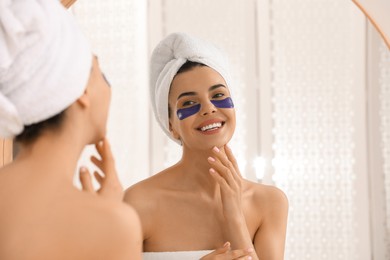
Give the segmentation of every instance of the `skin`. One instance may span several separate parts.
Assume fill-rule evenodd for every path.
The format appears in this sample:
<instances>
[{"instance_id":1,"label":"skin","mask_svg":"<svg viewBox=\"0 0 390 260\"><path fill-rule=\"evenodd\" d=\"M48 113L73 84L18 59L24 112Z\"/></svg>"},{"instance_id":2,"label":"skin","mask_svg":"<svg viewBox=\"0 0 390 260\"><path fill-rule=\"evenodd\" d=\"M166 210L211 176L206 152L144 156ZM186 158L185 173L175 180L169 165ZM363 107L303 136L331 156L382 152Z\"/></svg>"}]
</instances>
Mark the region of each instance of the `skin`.
<instances>
[{"instance_id":1,"label":"skin","mask_svg":"<svg viewBox=\"0 0 390 260\"><path fill-rule=\"evenodd\" d=\"M21 146L20 154L13 162L0 169L0 249L0 259L141 259L142 240L139 219L134 209L121 202L120 194L122 190L117 177L114 162L108 142L104 137L106 133L106 123L111 91L100 71L96 57L94 59L91 74L84 94L66 110L65 119L58 128L47 129L31 144ZM81 177L84 187L84 192L74 187L73 180L79 157L85 145L95 142L100 159L91 159L101 171L99 181L104 185L96 193L91 186L85 185L90 178L85 167Z\"/></svg>"},{"instance_id":2,"label":"skin","mask_svg":"<svg viewBox=\"0 0 390 260\"><path fill-rule=\"evenodd\" d=\"M68 8L72 5L73 5L74 2L76 2L76 0L61 0L62 5L67 8Z\"/></svg>"},{"instance_id":3,"label":"skin","mask_svg":"<svg viewBox=\"0 0 390 260\"><path fill-rule=\"evenodd\" d=\"M229 241L231 249L226 252L241 251L243 259L283 260L288 210L288 201L283 192L275 187L251 182L242 178L234 156L227 144L233 135L236 123L234 109L218 109L209 101L213 99L223 99L230 95L225 82L219 73L208 67L196 67L191 70L177 75L172 82L169 97L169 104L172 111L170 121L171 135L182 142L183 152L181 160L171 167L127 189L124 200L135 207L140 216L143 232L143 250L160 252L167 251L208 250L218 249L202 259L235 259L238 257L219 253L224 242ZM177 109L201 103L201 108L198 113L183 120L179 120L176 115ZM220 129L205 134L199 130L202 125L218 121L224 124Z\"/></svg>"}]
</instances>

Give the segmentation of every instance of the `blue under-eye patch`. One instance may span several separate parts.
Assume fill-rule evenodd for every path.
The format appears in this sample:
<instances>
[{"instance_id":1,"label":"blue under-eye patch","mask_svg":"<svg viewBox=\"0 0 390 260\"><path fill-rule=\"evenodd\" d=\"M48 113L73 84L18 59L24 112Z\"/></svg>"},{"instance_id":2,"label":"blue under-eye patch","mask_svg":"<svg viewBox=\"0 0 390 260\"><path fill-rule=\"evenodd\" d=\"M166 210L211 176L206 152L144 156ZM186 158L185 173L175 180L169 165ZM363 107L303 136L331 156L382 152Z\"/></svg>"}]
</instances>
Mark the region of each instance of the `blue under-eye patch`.
<instances>
[{"instance_id":1,"label":"blue under-eye patch","mask_svg":"<svg viewBox=\"0 0 390 260\"><path fill-rule=\"evenodd\" d=\"M187 108L178 109L177 111L177 115L180 121L199 112L200 108L200 104L198 104Z\"/></svg>"},{"instance_id":2,"label":"blue under-eye patch","mask_svg":"<svg viewBox=\"0 0 390 260\"><path fill-rule=\"evenodd\" d=\"M234 105L232 99L229 97L226 98L222 100L211 100L211 103L213 103L215 107L222 108L234 108Z\"/></svg>"},{"instance_id":3,"label":"blue under-eye patch","mask_svg":"<svg viewBox=\"0 0 390 260\"><path fill-rule=\"evenodd\" d=\"M182 120L199 112L201 106L199 104L186 108L178 109L177 112L177 117L180 119L178 120ZM215 107L220 108L233 108L234 106L232 99L229 97L225 98L227 99L219 100L211 100L211 102Z\"/></svg>"}]
</instances>

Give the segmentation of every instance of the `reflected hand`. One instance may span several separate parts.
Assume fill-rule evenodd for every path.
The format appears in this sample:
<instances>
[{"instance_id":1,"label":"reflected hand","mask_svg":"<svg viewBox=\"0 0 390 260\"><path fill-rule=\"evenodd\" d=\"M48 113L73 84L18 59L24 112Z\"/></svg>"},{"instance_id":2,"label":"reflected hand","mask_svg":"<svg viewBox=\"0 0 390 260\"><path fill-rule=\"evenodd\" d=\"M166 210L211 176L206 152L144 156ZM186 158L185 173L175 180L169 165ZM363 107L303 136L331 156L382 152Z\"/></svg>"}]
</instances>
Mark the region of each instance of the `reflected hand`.
<instances>
[{"instance_id":1,"label":"reflected hand","mask_svg":"<svg viewBox=\"0 0 390 260\"><path fill-rule=\"evenodd\" d=\"M88 169L85 167L81 167L80 172L80 181L82 185L82 189L85 191L116 200L122 201L124 194L122 186L119 179L116 171L114 159L112 154L108 140L105 137L103 140L95 144L96 149L101 158L101 160L94 156L91 157L91 161L99 168L103 175L104 176L100 175L97 171L94 172L94 176L100 185L100 187L96 192L94 189L92 183L91 176Z\"/></svg>"},{"instance_id":2,"label":"reflected hand","mask_svg":"<svg viewBox=\"0 0 390 260\"><path fill-rule=\"evenodd\" d=\"M223 151L215 147L212 149L212 157L209 157L208 160L211 166L210 173L214 179L218 184L221 198L222 210L225 220L224 237L230 241L235 249L251 247L252 251L250 258L259 259L253 249L253 242L248 230L242 206L243 179L240 173L237 162L230 148L226 144Z\"/></svg>"},{"instance_id":3,"label":"reflected hand","mask_svg":"<svg viewBox=\"0 0 390 260\"><path fill-rule=\"evenodd\" d=\"M242 214L241 200L242 186L242 178L238 166L237 162L235 158L232 153L231 149L226 145L224 146L225 154L216 147L213 148L213 157L209 157L208 160L211 165L210 172L215 181L219 184L220 188L223 210L225 217L234 216L238 214Z\"/></svg>"},{"instance_id":4,"label":"reflected hand","mask_svg":"<svg viewBox=\"0 0 390 260\"><path fill-rule=\"evenodd\" d=\"M228 243L227 241L223 246L208 254L202 257L201 260L230 260L235 259L243 260L245 259L250 260L253 258L249 255L253 252L254 248L244 249L231 250L229 241Z\"/></svg>"}]
</instances>

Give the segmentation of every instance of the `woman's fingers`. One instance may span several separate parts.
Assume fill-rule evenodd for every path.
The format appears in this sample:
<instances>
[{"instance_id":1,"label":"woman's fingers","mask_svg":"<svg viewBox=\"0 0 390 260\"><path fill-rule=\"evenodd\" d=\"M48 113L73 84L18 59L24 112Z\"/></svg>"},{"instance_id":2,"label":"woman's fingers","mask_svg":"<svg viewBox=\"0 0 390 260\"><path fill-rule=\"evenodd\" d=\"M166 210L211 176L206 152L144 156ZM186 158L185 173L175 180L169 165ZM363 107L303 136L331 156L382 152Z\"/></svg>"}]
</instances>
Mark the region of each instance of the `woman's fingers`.
<instances>
[{"instance_id":1,"label":"woman's fingers","mask_svg":"<svg viewBox=\"0 0 390 260\"><path fill-rule=\"evenodd\" d=\"M99 142L95 145L98 152L102 160L98 160L96 157L92 157L91 160L93 159L93 161L96 165L104 174L106 178L110 179L112 178L116 180L117 178L115 167L115 163L114 160L109 143L106 137L103 140Z\"/></svg>"},{"instance_id":2,"label":"woman's fingers","mask_svg":"<svg viewBox=\"0 0 390 260\"><path fill-rule=\"evenodd\" d=\"M94 173L95 180L96 179L101 186L103 185L104 179L96 170Z\"/></svg>"},{"instance_id":3,"label":"woman's fingers","mask_svg":"<svg viewBox=\"0 0 390 260\"><path fill-rule=\"evenodd\" d=\"M80 182L82 186L82 190L85 191L93 193L95 192L92 184L92 180L89 172L87 168L85 167L81 167L80 169L79 176Z\"/></svg>"},{"instance_id":4,"label":"woman's fingers","mask_svg":"<svg viewBox=\"0 0 390 260\"><path fill-rule=\"evenodd\" d=\"M115 168L115 164L114 160L108 140L105 138L102 140L95 144L96 149L101 158L102 159L99 159L95 156L91 156L91 160L101 171L105 178L109 180L114 179L112 180L117 181L118 179Z\"/></svg>"},{"instance_id":5,"label":"woman's fingers","mask_svg":"<svg viewBox=\"0 0 390 260\"><path fill-rule=\"evenodd\" d=\"M248 248L250 249L242 249L232 250L226 253L230 258L228 259L251 259L253 258L249 255L254 251L253 248Z\"/></svg>"},{"instance_id":6,"label":"woman's fingers","mask_svg":"<svg viewBox=\"0 0 390 260\"><path fill-rule=\"evenodd\" d=\"M215 164L220 166L216 170L220 173L226 175L226 178L231 177L231 179L228 179L228 183L231 185L234 183L240 184L242 178L239 172L238 168L237 163L230 149L225 150L225 153L221 152L217 147L214 147L212 151L214 157L216 158L212 157L216 162L212 162ZM211 163L212 161L209 157L209 162ZM227 170L223 169L226 168Z\"/></svg>"},{"instance_id":7,"label":"woman's fingers","mask_svg":"<svg viewBox=\"0 0 390 260\"><path fill-rule=\"evenodd\" d=\"M105 137L104 139L97 144L97 149L103 160L106 160L110 167L111 166L114 164L114 160L109 142L107 138Z\"/></svg>"},{"instance_id":8,"label":"woman's fingers","mask_svg":"<svg viewBox=\"0 0 390 260\"><path fill-rule=\"evenodd\" d=\"M232 152L232 151L228 145L226 143L225 148L225 152L229 161L231 162L234 168L235 169L238 176L241 177L241 176L238 165L237 161Z\"/></svg>"},{"instance_id":9,"label":"woman's fingers","mask_svg":"<svg viewBox=\"0 0 390 260\"><path fill-rule=\"evenodd\" d=\"M225 259L221 257L224 255L222 254L224 254L230 250L230 242L226 242L222 247L218 248L212 252L202 257L201 260L210 260Z\"/></svg>"},{"instance_id":10,"label":"woman's fingers","mask_svg":"<svg viewBox=\"0 0 390 260\"><path fill-rule=\"evenodd\" d=\"M211 169L218 173L219 176L223 178L228 185L234 185L235 180L234 179L230 170L226 167L220 162L211 157L209 157L208 160L212 167L210 170L210 174L211 173Z\"/></svg>"},{"instance_id":11,"label":"woman's fingers","mask_svg":"<svg viewBox=\"0 0 390 260\"><path fill-rule=\"evenodd\" d=\"M201 258L201 260L230 260L237 259L244 260L242 259L250 260L253 258L250 256L254 250L253 248L245 249L243 249L231 250L230 246L230 242L226 242L223 246L217 249Z\"/></svg>"},{"instance_id":12,"label":"woman's fingers","mask_svg":"<svg viewBox=\"0 0 390 260\"><path fill-rule=\"evenodd\" d=\"M102 161L95 156L91 156L90 159L92 163L102 171L104 171L104 168L103 161Z\"/></svg>"},{"instance_id":13,"label":"woman's fingers","mask_svg":"<svg viewBox=\"0 0 390 260\"><path fill-rule=\"evenodd\" d=\"M210 168L209 171L211 175L218 184L223 188L228 188L229 186L229 185L224 177L221 176L214 168Z\"/></svg>"},{"instance_id":14,"label":"woman's fingers","mask_svg":"<svg viewBox=\"0 0 390 260\"><path fill-rule=\"evenodd\" d=\"M95 156L91 156L91 162L100 170L93 173L94 177L98 182L100 186L96 193L104 197L110 197L116 200L123 200L123 188L116 171L114 159L111 150L108 140L105 138L94 145L101 159L99 159ZM82 189L94 190L92 185L91 176L89 176L89 179L85 178L85 180L79 179L84 182L83 187L86 187Z\"/></svg>"},{"instance_id":15,"label":"woman's fingers","mask_svg":"<svg viewBox=\"0 0 390 260\"><path fill-rule=\"evenodd\" d=\"M230 249L230 242L226 242L223 246L219 248L214 251L216 255L217 254L218 256L218 254L222 254L228 252Z\"/></svg>"},{"instance_id":16,"label":"woman's fingers","mask_svg":"<svg viewBox=\"0 0 390 260\"><path fill-rule=\"evenodd\" d=\"M243 257L233 258L231 259L238 260L252 260L252 257L250 256L241 256Z\"/></svg>"}]
</instances>

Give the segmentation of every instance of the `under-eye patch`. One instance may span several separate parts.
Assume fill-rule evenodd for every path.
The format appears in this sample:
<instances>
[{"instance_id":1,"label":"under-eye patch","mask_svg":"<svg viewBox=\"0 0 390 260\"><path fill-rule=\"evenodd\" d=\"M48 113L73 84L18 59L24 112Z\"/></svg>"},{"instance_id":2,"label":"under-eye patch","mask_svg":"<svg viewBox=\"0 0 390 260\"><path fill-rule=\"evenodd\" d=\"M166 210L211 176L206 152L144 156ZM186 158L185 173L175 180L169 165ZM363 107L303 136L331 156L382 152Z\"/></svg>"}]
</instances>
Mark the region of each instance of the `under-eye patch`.
<instances>
[{"instance_id":1,"label":"under-eye patch","mask_svg":"<svg viewBox=\"0 0 390 260\"><path fill-rule=\"evenodd\" d=\"M229 97L226 98L222 100L211 100L211 104L212 102L214 106L218 108L234 108L234 105L232 99Z\"/></svg>"},{"instance_id":2,"label":"under-eye patch","mask_svg":"<svg viewBox=\"0 0 390 260\"><path fill-rule=\"evenodd\" d=\"M199 112L201 106L199 104L186 108L178 109L177 112L177 117L180 119L178 120L182 120ZM234 106L232 99L229 97L225 98L227 99L219 100L211 100L211 102L215 107L220 108L233 108Z\"/></svg>"},{"instance_id":3,"label":"under-eye patch","mask_svg":"<svg viewBox=\"0 0 390 260\"><path fill-rule=\"evenodd\" d=\"M187 108L178 109L177 111L177 115L180 121L199 112L200 108L200 104L198 104Z\"/></svg>"}]
</instances>

